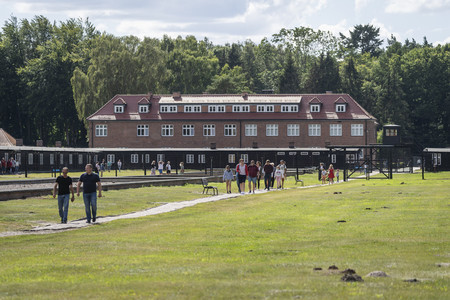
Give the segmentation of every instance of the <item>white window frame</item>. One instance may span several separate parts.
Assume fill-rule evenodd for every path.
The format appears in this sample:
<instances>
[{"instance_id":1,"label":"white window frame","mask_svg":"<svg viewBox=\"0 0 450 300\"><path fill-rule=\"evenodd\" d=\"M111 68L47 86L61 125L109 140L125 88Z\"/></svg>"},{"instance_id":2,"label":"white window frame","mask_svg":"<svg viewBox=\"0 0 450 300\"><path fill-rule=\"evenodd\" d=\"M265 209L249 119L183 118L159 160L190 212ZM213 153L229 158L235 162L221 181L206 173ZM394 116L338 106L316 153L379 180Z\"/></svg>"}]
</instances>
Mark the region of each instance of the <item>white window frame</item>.
<instances>
[{"instance_id":1,"label":"white window frame","mask_svg":"<svg viewBox=\"0 0 450 300\"><path fill-rule=\"evenodd\" d=\"M362 124L351 124L351 136L364 136L364 125Z\"/></svg>"},{"instance_id":2,"label":"white window frame","mask_svg":"<svg viewBox=\"0 0 450 300\"><path fill-rule=\"evenodd\" d=\"M97 124L95 128L95 136L98 137L106 137L108 132L107 125L105 124Z\"/></svg>"},{"instance_id":3,"label":"white window frame","mask_svg":"<svg viewBox=\"0 0 450 300\"><path fill-rule=\"evenodd\" d=\"M83 154L78 154L78 165L82 165L83 163Z\"/></svg>"},{"instance_id":4,"label":"white window frame","mask_svg":"<svg viewBox=\"0 0 450 300\"><path fill-rule=\"evenodd\" d=\"M342 136L342 124L330 124L330 136Z\"/></svg>"},{"instance_id":5,"label":"white window frame","mask_svg":"<svg viewBox=\"0 0 450 300\"><path fill-rule=\"evenodd\" d=\"M198 157L198 163L205 164L206 162L206 155L204 154L199 154Z\"/></svg>"},{"instance_id":6,"label":"white window frame","mask_svg":"<svg viewBox=\"0 0 450 300\"><path fill-rule=\"evenodd\" d=\"M308 136L321 136L321 125L319 124L309 124L308 127Z\"/></svg>"},{"instance_id":7,"label":"white window frame","mask_svg":"<svg viewBox=\"0 0 450 300\"><path fill-rule=\"evenodd\" d=\"M186 154L186 164L192 164L196 163L194 161L195 157L194 154Z\"/></svg>"},{"instance_id":8,"label":"white window frame","mask_svg":"<svg viewBox=\"0 0 450 300\"><path fill-rule=\"evenodd\" d=\"M28 153L28 165L33 165L33 153Z\"/></svg>"},{"instance_id":9,"label":"white window frame","mask_svg":"<svg viewBox=\"0 0 450 300\"><path fill-rule=\"evenodd\" d=\"M149 111L149 105L147 104L143 105L145 104L141 104L137 106L139 106L139 113L148 113Z\"/></svg>"},{"instance_id":10,"label":"white window frame","mask_svg":"<svg viewBox=\"0 0 450 300\"><path fill-rule=\"evenodd\" d=\"M135 164L139 163L139 155L137 154L131 154L130 158L130 162L133 164Z\"/></svg>"},{"instance_id":11,"label":"white window frame","mask_svg":"<svg viewBox=\"0 0 450 300\"><path fill-rule=\"evenodd\" d=\"M441 164L441 160L442 154L440 153L432 153L432 160L433 166L440 166Z\"/></svg>"},{"instance_id":12,"label":"white window frame","mask_svg":"<svg viewBox=\"0 0 450 300\"><path fill-rule=\"evenodd\" d=\"M160 113L177 113L177 106L175 105L160 105Z\"/></svg>"},{"instance_id":13,"label":"white window frame","mask_svg":"<svg viewBox=\"0 0 450 300\"><path fill-rule=\"evenodd\" d=\"M274 136L278 136L278 124L266 124L266 136L270 137Z\"/></svg>"},{"instance_id":14,"label":"white window frame","mask_svg":"<svg viewBox=\"0 0 450 300\"><path fill-rule=\"evenodd\" d=\"M69 154L69 160L68 158L69 162L69 165L73 165L73 154Z\"/></svg>"},{"instance_id":15,"label":"white window frame","mask_svg":"<svg viewBox=\"0 0 450 300\"><path fill-rule=\"evenodd\" d=\"M248 163L248 154L241 154L241 159L245 160L244 161L244 163Z\"/></svg>"},{"instance_id":16,"label":"white window frame","mask_svg":"<svg viewBox=\"0 0 450 300\"><path fill-rule=\"evenodd\" d=\"M42 165L44 164L44 155L45 154L41 153L39 155L39 164Z\"/></svg>"},{"instance_id":17,"label":"white window frame","mask_svg":"<svg viewBox=\"0 0 450 300\"><path fill-rule=\"evenodd\" d=\"M114 163L115 163L115 154L107 154L107 162Z\"/></svg>"},{"instance_id":18,"label":"white window frame","mask_svg":"<svg viewBox=\"0 0 450 300\"><path fill-rule=\"evenodd\" d=\"M184 108L184 112L187 113L199 113L203 110L201 110L201 105L185 105Z\"/></svg>"},{"instance_id":19,"label":"white window frame","mask_svg":"<svg viewBox=\"0 0 450 300\"><path fill-rule=\"evenodd\" d=\"M195 134L195 126L191 124L185 124L183 125L182 126L182 136L194 136Z\"/></svg>"},{"instance_id":20,"label":"white window frame","mask_svg":"<svg viewBox=\"0 0 450 300\"><path fill-rule=\"evenodd\" d=\"M281 112L298 112L298 105L281 105Z\"/></svg>"},{"instance_id":21,"label":"white window frame","mask_svg":"<svg viewBox=\"0 0 450 300\"><path fill-rule=\"evenodd\" d=\"M145 163L148 164L150 163L150 154L145 154Z\"/></svg>"},{"instance_id":22,"label":"white window frame","mask_svg":"<svg viewBox=\"0 0 450 300\"><path fill-rule=\"evenodd\" d=\"M224 136L236 136L237 134L236 124L225 124L224 127Z\"/></svg>"},{"instance_id":23,"label":"white window frame","mask_svg":"<svg viewBox=\"0 0 450 300\"><path fill-rule=\"evenodd\" d=\"M300 134L300 125L298 124L288 124L287 127L287 136L299 136Z\"/></svg>"},{"instance_id":24,"label":"white window frame","mask_svg":"<svg viewBox=\"0 0 450 300\"><path fill-rule=\"evenodd\" d=\"M232 111L235 112L250 112L250 106L248 105L233 105L232 107Z\"/></svg>"},{"instance_id":25,"label":"white window frame","mask_svg":"<svg viewBox=\"0 0 450 300\"><path fill-rule=\"evenodd\" d=\"M257 124L245 124L245 136L257 136Z\"/></svg>"},{"instance_id":26,"label":"white window frame","mask_svg":"<svg viewBox=\"0 0 450 300\"><path fill-rule=\"evenodd\" d=\"M310 112L320 112L321 108L321 105L319 104L310 104Z\"/></svg>"},{"instance_id":27,"label":"white window frame","mask_svg":"<svg viewBox=\"0 0 450 300\"><path fill-rule=\"evenodd\" d=\"M346 112L346 104L336 104L336 112Z\"/></svg>"},{"instance_id":28,"label":"white window frame","mask_svg":"<svg viewBox=\"0 0 450 300\"><path fill-rule=\"evenodd\" d=\"M235 156L236 158L235 154L228 154L228 163L230 164L234 164L235 162Z\"/></svg>"},{"instance_id":29,"label":"white window frame","mask_svg":"<svg viewBox=\"0 0 450 300\"><path fill-rule=\"evenodd\" d=\"M159 163L159 161L163 161L164 163L165 159L165 154L157 154L157 159L156 163Z\"/></svg>"},{"instance_id":30,"label":"white window frame","mask_svg":"<svg viewBox=\"0 0 450 300\"><path fill-rule=\"evenodd\" d=\"M143 124L141 125L137 125L137 134L138 138L140 136L149 136L149 125Z\"/></svg>"},{"instance_id":31,"label":"white window frame","mask_svg":"<svg viewBox=\"0 0 450 300\"><path fill-rule=\"evenodd\" d=\"M257 112L274 112L274 105L257 105Z\"/></svg>"},{"instance_id":32,"label":"white window frame","mask_svg":"<svg viewBox=\"0 0 450 300\"><path fill-rule=\"evenodd\" d=\"M226 112L225 105L209 105L208 108L208 112L213 113L219 113Z\"/></svg>"},{"instance_id":33,"label":"white window frame","mask_svg":"<svg viewBox=\"0 0 450 300\"><path fill-rule=\"evenodd\" d=\"M124 105L114 105L114 113L124 113Z\"/></svg>"},{"instance_id":34,"label":"white window frame","mask_svg":"<svg viewBox=\"0 0 450 300\"><path fill-rule=\"evenodd\" d=\"M161 136L166 137L172 137L174 134L174 126L171 124L165 124L161 125Z\"/></svg>"},{"instance_id":35,"label":"white window frame","mask_svg":"<svg viewBox=\"0 0 450 300\"><path fill-rule=\"evenodd\" d=\"M61 152L60 155L60 165L64 165L64 156Z\"/></svg>"},{"instance_id":36,"label":"white window frame","mask_svg":"<svg viewBox=\"0 0 450 300\"><path fill-rule=\"evenodd\" d=\"M52 153L50 153L49 156L49 163L52 167L55 163L55 155Z\"/></svg>"},{"instance_id":37,"label":"white window frame","mask_svg":"<svg viewBox=\"0 0 450 300\"><path fill-rule=\"evenodd\" d=\"M215 136L215 125L213 124L204 124L203 127L203 136Z\"/></svg>"}]
</instances>

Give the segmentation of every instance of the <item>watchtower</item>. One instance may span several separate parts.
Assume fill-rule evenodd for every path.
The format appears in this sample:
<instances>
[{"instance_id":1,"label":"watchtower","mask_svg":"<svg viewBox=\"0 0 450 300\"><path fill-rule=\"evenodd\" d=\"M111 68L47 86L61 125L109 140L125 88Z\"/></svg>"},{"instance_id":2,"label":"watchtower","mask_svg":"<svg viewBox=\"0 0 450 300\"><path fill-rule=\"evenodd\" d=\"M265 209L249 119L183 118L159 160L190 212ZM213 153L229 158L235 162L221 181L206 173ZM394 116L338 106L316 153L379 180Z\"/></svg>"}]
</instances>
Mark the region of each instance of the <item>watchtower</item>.
<instances>
[{"instance_id":1,"label":"watchtower","mask_svg":"<svg viewBox=\"0 0 450 300\"><path fill-rule=\"evenodd\" d=\"M393 124L383 125L383 144L386 145L400 145L401 143L400 137L401 137L400 133L401 131L401 127L402 126Z\"/></svg>"}]
</instances>

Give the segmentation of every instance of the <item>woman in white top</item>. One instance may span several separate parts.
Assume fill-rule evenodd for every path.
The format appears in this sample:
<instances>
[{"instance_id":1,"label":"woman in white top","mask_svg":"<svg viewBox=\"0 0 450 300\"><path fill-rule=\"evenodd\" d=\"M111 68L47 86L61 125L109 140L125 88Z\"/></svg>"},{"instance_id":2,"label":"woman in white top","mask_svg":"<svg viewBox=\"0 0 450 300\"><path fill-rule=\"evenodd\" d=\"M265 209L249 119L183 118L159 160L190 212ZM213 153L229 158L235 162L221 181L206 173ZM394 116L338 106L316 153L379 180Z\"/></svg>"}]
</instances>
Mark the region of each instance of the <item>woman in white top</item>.
<instances>
[{"instance_id":1,"label":"woman in white top","mask_svg":"<svg viewBox=\"0 0 450 300\"><path fill-rule=\"evenodd\" d=\"M158 166L159 175L162 175L163 173L164 163L163 161L159 161Z\"/></svg>"},{"instance_id":2,"label":"woman in white top","mask_svg":"<svg viewBox=\"0 0 450 300\"><path fill-rule=\"evenodd\" d=\"M281 188L284 189L284 182L286 178L287 174L287 169L286 164L284 160L281 160L280 163L280 169L282 173L281 182Z\"/></svg>"}]
</instances>

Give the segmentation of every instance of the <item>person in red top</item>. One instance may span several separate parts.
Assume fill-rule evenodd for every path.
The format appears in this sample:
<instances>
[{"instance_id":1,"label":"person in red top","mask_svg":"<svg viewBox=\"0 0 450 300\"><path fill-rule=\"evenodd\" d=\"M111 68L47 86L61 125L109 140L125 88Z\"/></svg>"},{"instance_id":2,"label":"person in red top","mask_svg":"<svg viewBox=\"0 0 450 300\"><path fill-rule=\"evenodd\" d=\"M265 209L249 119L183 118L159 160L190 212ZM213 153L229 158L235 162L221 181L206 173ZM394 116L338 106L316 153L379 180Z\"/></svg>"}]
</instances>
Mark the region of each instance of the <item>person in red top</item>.
<instances>
[{"instance_id":1,"label":"person in red top","mask_svg":"<svg viewBox=\"0 0 450 300\"><path fill-rule=\"evenodd\" d=\"M331 163L328 170L328 174L329 184L333 184L334 182L334 177L335 177L334 173L334 169L332 164Z\"/></svg>"},{"instance_id":2,"label":"person in red top","mask_svg":"<svg viewBox=\"0 0 450 300\"><path fill-rule=\"evenodd\" d=\"M7 173L11 173L12 167L12 162L11 157L7 162Z\"/></svg>"},{"instance_id":3,"label":"person in red top","mask_svg":"<svg viewBox=\"0 0 450 300\"><path fill-rule=\"evenodd\" d=\"M4 158L5 157L2 157L1 162L1 174L4 175L6 171L6 162Z\"/></svg>"},{"instance_id":4,"label":"person in red top","mask_svg":"<svg viewBox=\"0 0 450 300\"><path fill-rule=\"evenodd\" d=\"M257 178L259 169L254 160L251 160L250 164L248 167L248 175L249 193L250 193L253 191L253 193L255 193L256 185ZM253 183L253 189L251 187L251 183Z\"/></svg>"},{"instance_id":5,"label":"person in red top","mask_svg":"<svg viewBox=\"0 0 450 300\"><path fill-rule=\"evenodd\" d=\"M248 175L248 166L245 164L243 159L240 159L239 163L236 167L236 169L237 179L239 183L240 189L241 194L245 194L245 182Z\"/></svg>"}]
</instances>

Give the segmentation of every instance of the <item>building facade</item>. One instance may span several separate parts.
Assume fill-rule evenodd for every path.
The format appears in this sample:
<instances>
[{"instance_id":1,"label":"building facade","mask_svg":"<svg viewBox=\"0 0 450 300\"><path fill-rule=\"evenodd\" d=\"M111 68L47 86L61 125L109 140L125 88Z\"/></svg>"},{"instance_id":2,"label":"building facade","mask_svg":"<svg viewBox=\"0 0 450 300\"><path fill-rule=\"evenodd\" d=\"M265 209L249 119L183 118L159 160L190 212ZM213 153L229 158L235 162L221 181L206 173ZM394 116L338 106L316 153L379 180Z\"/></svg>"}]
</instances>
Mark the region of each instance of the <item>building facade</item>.
<instances>
[{"instance_id":1,"label":"building facade","mask_svg":"<svg viewBox=\"0 0 450 300\"><path fill-rule=\"evenodd\" d=\"M87 119L89 123L89 146L97 148L208 148L212 149L221 148L305 148L324 147L328 145L366 145L376 143L376 119L365 110L349 94L297 94L293 95L269 94L215 95L211 94L195 95L183 95L176 93L172 95L116 95L96 112Z\"/></svg>"}]
</instances>

